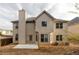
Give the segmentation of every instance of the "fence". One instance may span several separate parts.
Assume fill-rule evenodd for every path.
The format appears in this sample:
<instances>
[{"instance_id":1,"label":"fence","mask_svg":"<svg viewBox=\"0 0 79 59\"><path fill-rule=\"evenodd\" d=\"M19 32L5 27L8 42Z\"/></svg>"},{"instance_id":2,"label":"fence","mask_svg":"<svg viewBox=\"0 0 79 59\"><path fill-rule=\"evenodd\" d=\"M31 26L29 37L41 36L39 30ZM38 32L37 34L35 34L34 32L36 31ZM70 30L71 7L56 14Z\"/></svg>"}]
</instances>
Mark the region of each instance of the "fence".
<instances>
[{"instance_id":1,"label":"fence","mask_svg":"<svg viewBox=\"0 0 79 59\"><path fill-rule=\"evenodd\" d=\"M0 36L0 46L8 45L8 44L12 43L12 36Z\"/></svg>"}]
</instances>

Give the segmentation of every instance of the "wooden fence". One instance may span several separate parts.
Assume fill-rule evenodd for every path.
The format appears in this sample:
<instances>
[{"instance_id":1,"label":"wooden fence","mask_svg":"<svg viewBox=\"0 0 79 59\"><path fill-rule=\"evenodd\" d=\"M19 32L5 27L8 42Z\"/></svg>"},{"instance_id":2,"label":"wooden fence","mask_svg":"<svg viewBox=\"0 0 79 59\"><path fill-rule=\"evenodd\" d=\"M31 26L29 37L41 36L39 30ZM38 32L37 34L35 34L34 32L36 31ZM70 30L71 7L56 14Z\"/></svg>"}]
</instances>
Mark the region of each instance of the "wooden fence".
<instances>
[{"instance_id":1,"label":"wooden fence","mask_svg":"<svg viewBox=\"0 0 79 59\"><path fill-rule=\"evenodd\" d=\"M12 43L12 36L0 36L0 46L8 45L8 44Z\"/></svg>"}]
</instances>

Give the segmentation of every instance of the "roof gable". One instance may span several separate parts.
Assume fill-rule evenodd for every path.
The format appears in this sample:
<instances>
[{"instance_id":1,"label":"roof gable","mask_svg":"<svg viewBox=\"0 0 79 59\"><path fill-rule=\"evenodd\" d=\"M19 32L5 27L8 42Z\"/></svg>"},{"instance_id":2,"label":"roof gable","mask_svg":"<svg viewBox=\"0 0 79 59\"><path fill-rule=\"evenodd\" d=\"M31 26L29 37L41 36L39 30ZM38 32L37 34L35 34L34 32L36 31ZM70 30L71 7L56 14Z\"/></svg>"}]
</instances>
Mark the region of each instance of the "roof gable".
<instances>
[{"instance_id":1,"label":"roof gable","mask_svg":"<svg viewBox=\"0 0 79 59\"><path fill-rule=\"evenodd\" d=\"M37 17L33 17L27 18L26 23L35 23L35 19L36 20L45 13L47 16L51 18L51 20L54 20L56 22L68 22L68 21L57 19L55 18L46 11L44 9L44 11L40 13ZM18 20L14 21L11 22L13 23L18 23Z\"/></svg>"},{"instance_id":2,"label":"roof gable","mask_svg":"<svg viewBox=\"0 0 79 59\"><path fill-rule=\"evenodd\" d=\"M36 20L42 15L45 13L46 15L53 19L54 19L54 17L50 15L47 11L44 10L44 11L39 14L36 18Z\"/></svg>"}]
</instances>

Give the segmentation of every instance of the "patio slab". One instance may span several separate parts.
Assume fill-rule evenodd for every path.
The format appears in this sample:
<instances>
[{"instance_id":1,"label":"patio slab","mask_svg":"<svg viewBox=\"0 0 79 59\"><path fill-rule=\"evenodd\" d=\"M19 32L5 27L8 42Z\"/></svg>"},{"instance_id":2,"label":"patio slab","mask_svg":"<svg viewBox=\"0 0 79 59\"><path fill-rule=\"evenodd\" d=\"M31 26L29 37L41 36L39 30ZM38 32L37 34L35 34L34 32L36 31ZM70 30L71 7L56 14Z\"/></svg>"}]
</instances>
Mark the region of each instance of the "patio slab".
<instances>
[{"instance_id":1,"label":"patio slab","mask_svg":"<svg viewBox=\"0 0 79 59\"><path fill-rule=\"evenodd\" d=\"M17 45L13 48L25 49L38 49L38 45L36 44L19 44Z\"/></svg>"}]
</instances>

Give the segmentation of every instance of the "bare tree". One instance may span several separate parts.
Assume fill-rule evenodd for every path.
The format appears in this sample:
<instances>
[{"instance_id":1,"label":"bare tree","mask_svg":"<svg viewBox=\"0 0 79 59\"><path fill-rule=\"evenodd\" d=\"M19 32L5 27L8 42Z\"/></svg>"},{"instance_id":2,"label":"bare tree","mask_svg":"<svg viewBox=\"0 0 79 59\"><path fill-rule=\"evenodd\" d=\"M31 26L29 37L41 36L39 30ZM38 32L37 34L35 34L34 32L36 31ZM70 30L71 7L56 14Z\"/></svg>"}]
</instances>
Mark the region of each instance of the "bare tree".
<instances>
[{"instance_id":1,"label":"bare tree","mask_svg":"<svg viewBox=\"0 0 79 59\"><path fill-rule=\"evenodd\" d=\"M79 9L79 3L75 3L75 7L78 11Z\"/></svg>"},{"instance_id":2,"label":"bare tree","mask_svg":"<svg viewBox=\"0 0 79 59\"><path fill-rule=\"evenodd\" d=\"M76 10L79 10L79 3L75 3L74 6ZM68 11L68 13L77 14L79 14L79 12L75 11Z\"/></svg>"}]
</instances>

